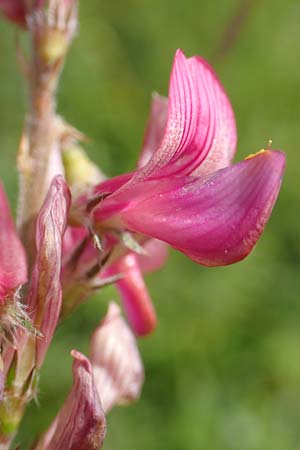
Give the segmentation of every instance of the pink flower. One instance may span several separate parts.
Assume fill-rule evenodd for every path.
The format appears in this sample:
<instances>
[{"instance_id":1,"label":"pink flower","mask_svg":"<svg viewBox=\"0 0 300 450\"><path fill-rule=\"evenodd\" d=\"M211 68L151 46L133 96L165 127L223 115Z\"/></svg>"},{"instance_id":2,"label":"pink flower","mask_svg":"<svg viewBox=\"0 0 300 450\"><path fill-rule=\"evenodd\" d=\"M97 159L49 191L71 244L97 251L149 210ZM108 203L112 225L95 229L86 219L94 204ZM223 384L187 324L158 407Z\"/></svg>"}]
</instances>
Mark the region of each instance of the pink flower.
<instances>
[{"instance_id":1,"label":"pink flower","mask_svg":"<svg viewBox=\"0 0 300 450\"><path fill-rule=\"evenodd\" d=\"M180 50L176 54L170 82L167 122L162 134L162 124L158 127L154 144L161 143L151 152L147 151L146 164L134 172L102 183L95 188L95 194L102 198L92 212L93 225L100 235L115 230L129 230L144 239L154 237L166 242L200 264L211 266L231 264L244 258L251 250L257 241L270 215L279 191L285 164L284 153L267 150L229 167L236 149L236 131L233 113L227 96L211 68L204 60L198 57L186 58Z\"/></svg>"},{"instance_id":2,"label":"pink flower","mask_svg":"<svg viewBox=\"0 0 300 450\"><path fill-rule=\"evenodd\" d=\"M156 246L154 238L169 244L200 264L211 266L232 264L244 258L253 248L267 223L278 194L285 165L285 157L282 152L268 150L259 152L234 165L230 165L236 150L236 129L233 111L225 92L211 67L200 57L187 58L179 49L176 54L171 76L168 100L155 94L137 170L105 181L96 186L90 199L83 196L76 203L89 214L93 228L103 240L110 235L116 236L129 231L140 242ZM117 285L131 324L137 334L145 334L154 327L155 320L149 321L149 317L154 318L153 308L150 316L150 299L145 287L141 283L140 262L147 260L139 255L133 269L124 268L128 261L119 259L108 271L123 274L123 278ZM156 260L154 252L148 262ZM140 288L133 289L135 281Z\"/></svg>"}]
</instances>

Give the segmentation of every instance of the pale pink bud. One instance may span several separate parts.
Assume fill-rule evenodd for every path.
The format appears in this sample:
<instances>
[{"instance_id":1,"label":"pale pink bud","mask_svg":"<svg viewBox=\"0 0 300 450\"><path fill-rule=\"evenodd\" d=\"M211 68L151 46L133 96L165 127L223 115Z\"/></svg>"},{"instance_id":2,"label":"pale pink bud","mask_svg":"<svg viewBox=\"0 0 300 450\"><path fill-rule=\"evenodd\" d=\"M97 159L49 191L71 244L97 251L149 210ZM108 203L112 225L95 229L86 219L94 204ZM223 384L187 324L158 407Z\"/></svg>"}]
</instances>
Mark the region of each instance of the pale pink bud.
<instances>
[{"instance_id":1,"label":"pale pink bud","mask_svg":"<svg viewBox=\"0 0 300 450\"><path fill-rule=\"evenodd\" d=\"M94 333L91 340L90 351L91 355L90 359L94 369L95 381L101 400L104 411L107 412L115 405L131 402L139 398L141 389L144 379L144 371L134 335L122 317L119 308L115 303L111 303L106 316Z\"/></svg>"},{"instance_id":2,"label":"pale pink bud","mask_svg":"<svg viewBox=\"0 0 300 450\"><path fill-rule=\"evenodd\" d=\"M89 360L83 355L74 349L71 353L74 359L73 366L73 386L64 404L48 430L36 446L34 450L97 450L102 447L106 431L106 421L94 380L93 371Z\"/></svg>"},{"instance_id":3,"label":"pale pink bud","mask_svg":"<svg viewBox=\"0 0 300 450\"><path fill-rule=\"evenodd\" d=\"M67 218L70 202L70 193L66 184L62 177L58 176L52 180L47 196L38 216L36 228L36 239L37 255L28 298L28 303L29 309L35 311L34 325L43 334L43 339L37 339L37 367L41 365L50 343L57 324L61 308L61 287L60 278L61 266L62 238L65 231Z\"/></svg>"}]
</instances>

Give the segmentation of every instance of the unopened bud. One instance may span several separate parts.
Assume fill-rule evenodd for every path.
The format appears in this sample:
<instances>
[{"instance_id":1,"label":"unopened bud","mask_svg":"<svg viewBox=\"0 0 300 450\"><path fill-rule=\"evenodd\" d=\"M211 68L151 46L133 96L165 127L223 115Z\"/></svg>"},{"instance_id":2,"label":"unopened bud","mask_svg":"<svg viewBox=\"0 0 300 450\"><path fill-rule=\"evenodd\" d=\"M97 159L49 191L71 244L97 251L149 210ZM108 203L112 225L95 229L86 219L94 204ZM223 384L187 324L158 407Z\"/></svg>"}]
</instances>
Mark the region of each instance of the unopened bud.
<instances>
[{"instance_id":1,"label":"unopened bud","mask_svg":"<svg viewBox=\"0 0 300 450\"><path fill-rule=\"evenodd\" d=\"M55 29L49 29L44 35L39 42L38 47L39 54L42 59L47 65L51 65L62 58L63 58L67 50L69 43L69 41L66 36L64 31Z\"/></svg>"},{"instance_id":2,"label":"unopened bud","mask_svg":"<svg viewBox=\"0 0 300 450\"><path fill-rule=\"evenodd\" d=\"M66 179L69 185L78 193L85 190L88 187L96 184L103 179L103 175L95 163L93 163L82 148L78 144L74 144L64 149L63 154L63 161L65 172Z\"/></svg>"},{"instance_id":3,"label":"unopened bud","mask_svg":"<svg viewBox=\"0 0 300 450\"><path fill-rule=\"evenodd\" d=\"M48 430L35 446L33 450L64 450L68 449L87 450L99 450L102 446L105 437L106 429L106 422L99 396L96 389L92 368L89 360L77 351L73 350L71 354L74 359L73 366L73 386L64 404Z\"/></svg>"},{"instance_id":4,"label":"unopened bud","mask_svg":"<svg viewBox=\"0 0 300 450\"><path fill-rule=\"evenodd\" d=\"M131 402L139 398L144 379L144 371L135 338L131 330L121 315L120 309L115 303L111 303L106 316L94 333L92 337L90 346L91 360L94 372L95 381L101 400L104 412L108 412L114 405L122 404Z\"/></svg>"}]
</instances>

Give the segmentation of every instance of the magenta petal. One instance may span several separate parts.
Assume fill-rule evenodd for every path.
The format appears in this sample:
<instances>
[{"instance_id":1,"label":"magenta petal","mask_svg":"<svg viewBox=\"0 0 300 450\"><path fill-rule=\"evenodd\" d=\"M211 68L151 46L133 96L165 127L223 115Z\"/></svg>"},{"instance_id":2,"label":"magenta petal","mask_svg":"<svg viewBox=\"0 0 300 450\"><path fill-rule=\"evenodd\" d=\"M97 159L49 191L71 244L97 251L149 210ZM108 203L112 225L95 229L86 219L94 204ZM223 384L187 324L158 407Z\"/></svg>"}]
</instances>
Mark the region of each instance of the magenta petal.
<instances>
[{"instance_id":1,"label":"magenta petal","mask_svg":"<svg viewBox=\"0 0 300 450\"><path fill-rule=\"evenodd\" d=\"M37 218L36 233L36 239L37 255L28 298L28 305L29 309L35 311L34 325L43 334L44 338L37 340L37 366L40 367L50 343L57 324L61 308L61 285L60 281L61 265L62 241L66 226L68 212L70 204L70 192L65 182L61 176L58 176L53 179L44 203Z\"/></svg>"},{"instance_id":2,"label":"magenta petal","mask_svg":"<svg viewBox=\"0 0 300 450\"><path fill-rule=\"evenodd\" d=\"M97 450L102 447L106 431L106 422L97 390L95 385L92 367L88 359L83 355L74 349L71 353L74 359L73 366L73 386L63 406L47 432L38 443L34 450Z\"/></svg>"},{"instance_id":3,"label":"magenta petal","mask_svg":"<svg viewBox=\"0 0 300 450\"><path fill-rule=\"evenodd\" d=\"M234 116L230 103L221 85L212 69L207 62L199 57L185 58L183 52L178 50L176 54L170 82L168 119L165 134L160 147L149 161L136 175L137 180L158 177L166 177L172 175L189 175L196 171L206 158L210 158L210 162L204 171L215 170L228 165L234 155L236 144L236 132Z\"/></svg>"},{"instance_id":4,"label":"magenta petal","mask_svg":"<svg viewBox=\"0 0 300 450\"><path fill-rule=\"evenodd\" d=\"M142 183L137 200L132 196L129 205L119 214L124 226L131 230L163 240L184 253L192 259L201 264L212 266L231 264L244 258L252 249L259 237L270 215L278 194L285 165L285 156L282 152L268 150L256 155L237 164L221 170L204 179L191 177L185 179L152 181ZM157 183L160 187L160 193L157 192Z\"/></svg>"},{"instance_id":5,"label":"magenta petal","mask_svg":"<svg viewBox=\"0 0 300 450\"><path fill-rule=\"evenodd\" d=\"M142 167L151 159L153 155L159 148L164 136L164 132L166 127L168 115L168 99L159 95L155 93L152 98L151 108L150 113L145 133L144 140L141 153L138 162L138 167Z\"/></svg>"},{"instance_id":6,"label":"magenta petal","mask_svg":"<svg viewBox=\"0 0 300 450\"><path fill-rule=\"evenodd\" d=\"M133 173L126 173L106 180L96 185L93 189L92 194L85 193L76 198L72 209L84 211L84 215L94 208L97 204L101 203L106 196L110 195L127 183L132 177Z\"/></svg>"},{"instance_id":7,"label":"magenta petal","mask_svg":"<svg viewBox=\"0 0 300 450\"><path fill-rule=\"evenodd\" d=\"M93 193L96 195L102 195L104 196L108 194L111 194L121 187L130 180L133 174L134 173L126 173L106 180L100 183L94 188Z\"/></svg>"},{"instance_id":8,"label":"magenta petal","mask_svg":"<svg viewBox=\"0 0 300 450\"><path fill-rule=\"evenodd\" d=\"M157 323L155 310L152 303L149 293L146 286L135 254L130 253L120 259L109 268L104 274L104 276L120 274L123 277L115 283L119 293L127 316L130 324L137 335L142 336L151 333L155 328Z\"/></svg>"},{"instance_id":9,"label":"magenta petal","mask_svg":"<svg viewBox=\"0 0 300 450\"><path fill-rule=\"evenodd\" d=\"M11 215L7 199L1 183L0 184L0 303L9 292L18 288L22 284L26 283L27 279L27 267L25 251L15 229L15 227Z\"/></svg>"}]
</instances>

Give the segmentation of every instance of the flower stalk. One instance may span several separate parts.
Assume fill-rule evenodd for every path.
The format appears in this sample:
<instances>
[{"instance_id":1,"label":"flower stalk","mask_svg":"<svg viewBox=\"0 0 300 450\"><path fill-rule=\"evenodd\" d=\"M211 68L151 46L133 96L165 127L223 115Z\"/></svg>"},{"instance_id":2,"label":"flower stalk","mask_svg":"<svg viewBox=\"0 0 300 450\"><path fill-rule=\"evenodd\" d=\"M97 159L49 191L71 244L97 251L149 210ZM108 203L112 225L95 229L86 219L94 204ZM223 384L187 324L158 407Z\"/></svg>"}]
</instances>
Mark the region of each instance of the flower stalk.
<instances>
[{"instance_id":1,"label":"flower stalk","mask_svg":"<svg viewBox=\"0 0 300 450\"><path fill-rule=\"evenodd\" d=\"M72 0L67 6L62 2L55 0L49 0L48 8L43 10L33 9L27 17L28 30L31 38L31 57L28 63L27 77L28 95L28 110L19 150L18 160L19 182L20 188L18 210L18 226L24 243L31 257L31 263L33 258L34 223L38 212L43 202L52 177L63 172L59 147L62 130L61 123L56 114L56 102L55 95L60 75L69 46L75 34L77 23L77 5L76 0Z\"/></svg>"}]
</instances>

